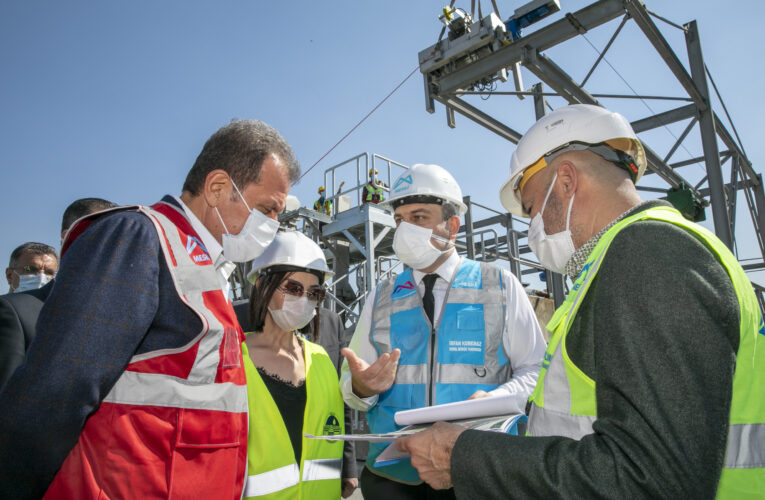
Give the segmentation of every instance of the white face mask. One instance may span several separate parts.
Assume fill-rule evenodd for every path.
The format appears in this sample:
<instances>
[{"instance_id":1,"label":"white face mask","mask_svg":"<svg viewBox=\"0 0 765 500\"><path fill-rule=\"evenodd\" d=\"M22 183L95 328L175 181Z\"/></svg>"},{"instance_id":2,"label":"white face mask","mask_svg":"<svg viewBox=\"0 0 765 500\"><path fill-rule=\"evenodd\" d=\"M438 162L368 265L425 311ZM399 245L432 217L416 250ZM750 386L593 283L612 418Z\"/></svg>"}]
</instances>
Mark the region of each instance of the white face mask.
<instances>
[{"instance_id":1,"label":"white face mask","mask_svg":"<svg viewBox=\"0 0 765 500\"><path fill-rule=\"evenodd\" d=\"M394 235L393 248L398 258L407 265L416 270L421 270L429 267L442 255L451 251L451 248L443 251L437 249L430 243L431 238L445 242L450 243L450 241L435 235L431 229L425 228L402 221L397 228Z\"/></svg>"},{"instance_id":2,"label":"white face mask","mask_svg":"<svg viewBox=\"0 0 765 500\"><path fill-rule=\"evenodd\" d=\"M307 296L297 297L285 294L281 309L274 310L269 305L268 309L274 322L284 331L293 331L304 327L315 316L318 303L316 301L308 300Z\"/></svg>"},{"instance_id":3,"label":"white face mask","mask_svg":"<svg viewBox=\"0 0 765 500\"><path fill-rule=\"evenodd\" d=\"M575 249L569 225L572 205L575 197L572 196L568 207L566 219L566 230L550 235L545 233L542 215L557 177L556 173L549 188L541 210L534 216L529 225L528 244L543 266L557 273L564 273L566 265L574 253Z\"/></svg>"},{"instance_id":4,"label":"white face mask","mask_svg":"<svg viewBox=\"0 0 765 500\"><path fill-rule=\"evenodd\" d=\"M20 275L16 273L19 278L19 286L14 291L14 293L37 289L41 288L49 282L50 282L52 278L44 273Z\"/></svg>"},{"instance_id":5,"label":"white face mask","mask_svg":"<svg viewBox=\"0 0 765 500\"><path fill-rule=\"evenodd\" d=\"M226 232L222 236L223 256L233 262L248 262L261 255L274 239L279 227L278 221L269 218L258 210L251 210L247 204L238 188L232 180L233 185L249 212L248 217L240 232L235 235L229 233L217 208L215 210Z\"/></svg>"}]
</instances>

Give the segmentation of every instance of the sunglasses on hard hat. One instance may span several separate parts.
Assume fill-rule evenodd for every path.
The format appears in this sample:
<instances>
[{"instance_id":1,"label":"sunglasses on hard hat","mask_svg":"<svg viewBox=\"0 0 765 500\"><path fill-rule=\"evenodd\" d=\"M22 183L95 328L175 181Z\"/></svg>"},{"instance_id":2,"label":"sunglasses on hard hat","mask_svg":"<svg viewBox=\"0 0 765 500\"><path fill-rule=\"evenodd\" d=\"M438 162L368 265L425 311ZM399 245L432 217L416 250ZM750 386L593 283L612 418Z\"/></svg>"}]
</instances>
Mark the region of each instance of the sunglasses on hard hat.
<instances>
[{"instance_id":1,"label":"sunglasses on hard hat","mask_svg":"<svg viewBox=\"0 0 765 500\"><path fill-rule=\"evenodd\" d=\"M615 164L629 173L634 183L638 174L638 169L633 158L635 153L631 150L625 152L616 148L607 141L603 143L593 144L573 141L564 144L548 152L534 164L527 168L521 177L517 180L516 190L521 190L529 179L545 167L552 163L553 160L564 153L572 151L582 151L587 150L592 152ZM623 146L620 142L618 145Z\"/></svg>"},{"instance_id":2,"label":"sunglasses on hard hat","mask_svg":"<svg viewBox=\"0 0 765 500\"><path fill-rule=\"evenodd\" d=\"M295 280L287 279L277 288L283 293L297 297L302 297L304 294L309 300L319 302L323 301L326 295L326 290L320 286L312 286L306 291L303 284Z\"/></svg>"}]
</instances>

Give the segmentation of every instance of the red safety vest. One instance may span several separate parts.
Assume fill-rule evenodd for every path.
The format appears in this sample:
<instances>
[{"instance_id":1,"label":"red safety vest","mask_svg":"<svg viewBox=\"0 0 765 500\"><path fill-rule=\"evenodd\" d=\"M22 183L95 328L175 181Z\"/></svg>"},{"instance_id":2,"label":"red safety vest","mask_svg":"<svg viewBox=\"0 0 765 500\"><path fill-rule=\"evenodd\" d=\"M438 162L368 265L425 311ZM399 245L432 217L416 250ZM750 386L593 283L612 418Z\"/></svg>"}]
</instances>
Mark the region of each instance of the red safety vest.
<instances>
[{"instance_id":1,"label":"red safety vest","mask_svg":"<svg viewBox=\"0 0 765 500\"><path fill-rule=\"evenodd\" d=\"M155 225L165 259L180 299L201 318L202 329L186 346L135 355L94 414L88 418L77 443L66 459L46 493L45 498L107 499L114 498L197 498L240 499L246 473L248 421L246 383L241 347L244 337L231 304L224 296L212 260L182 210L161 201L152 207L125 207L144 213ZM81 220L69 233L61 252L98 217L102 214Z\"/></svg>"}]
</instances>

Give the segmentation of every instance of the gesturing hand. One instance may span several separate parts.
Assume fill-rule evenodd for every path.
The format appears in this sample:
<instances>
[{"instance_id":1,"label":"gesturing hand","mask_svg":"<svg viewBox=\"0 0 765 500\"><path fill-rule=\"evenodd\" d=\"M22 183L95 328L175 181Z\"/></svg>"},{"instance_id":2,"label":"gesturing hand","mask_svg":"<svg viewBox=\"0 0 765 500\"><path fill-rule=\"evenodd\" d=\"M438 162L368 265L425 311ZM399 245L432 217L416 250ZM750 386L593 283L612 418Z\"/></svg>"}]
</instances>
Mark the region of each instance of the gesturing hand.
<instances>
[{"instance_id":1,"label":"gesturing hand","mask_svg":"<svg viewBox=\"0 0 765 500\"><path fill-rule=\"evenodd\" d=\"M340 353L347 359L349 368L352 375L352 385L353 391L358 397L366 398L380 393L390 388L394 381L401 352L399 349L395 349L390 353L386 353L381 356L371 365L359 357L351 350L347 348L343 348Z\"/></svg>"}]
</instances>

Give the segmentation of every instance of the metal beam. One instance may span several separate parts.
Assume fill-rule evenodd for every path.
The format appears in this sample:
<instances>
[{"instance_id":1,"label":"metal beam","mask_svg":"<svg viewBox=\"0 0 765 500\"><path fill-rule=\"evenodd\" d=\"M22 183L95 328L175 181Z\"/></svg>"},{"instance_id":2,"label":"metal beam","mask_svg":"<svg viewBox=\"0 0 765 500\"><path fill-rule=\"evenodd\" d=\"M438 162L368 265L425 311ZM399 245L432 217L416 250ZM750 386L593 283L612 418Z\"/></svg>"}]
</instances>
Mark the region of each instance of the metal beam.
<instances>
[{"instance_id":1,"label":"metal beam","mask_svg":"<svg viewBox=\"0 0 765 500\"><path fill-rule=\"evenodd\" d=\"M444 104L447 108L451 108L470 119L476 123L484 127L515 144L517 144L523 135L485 113L457 97L436 95L435 99Z\"/></svg>"},{"instance_id":2,"label":"metal beam","mask_svg":"<svg viewBox=\"0 0 765 500\"><path fill-rule=\"evenodd\" d=\"M625 0L624 5L637 25L641 29L675 76L679 82L701 110L706 110L708 107L707 93L702 94L697 86L698 82L690 76L658 28L654 23L642 2L638 0ZM702 73L703 71L703 61L702 63Z\"/></svg>"},{"instance_id":3,"label":"metal beam","mask_svg":"<svg viewBox=\"0 0 765 500\"><path fill-rule=\"evenodd\" d=\"M716 113L713 112L715 129L722 142L727 146L730 151L736 152L740 159L740 165L749 178L756 181L758 174L753 169L751 164L744 153L743 153L726 128Z\"/></svg>"},{"instance_id":4,"label":"metal beam","mask_svg":"<svg viewBox=\"0 0 765 500\"><path fill-rule=\"evenodd\" d=\"M466 88L487 75L494 74L501 69L509 67L522 60L525 47L543 51L580 34L579 28L566 17L534 32L498 50L482 59L439 78L433 77L432 81L436 88L430 93L443 94L448 94L460 89ZM589 30L608 22L624 14L623 0L600 0L570 15L582 29Z\"/></svg>"},{"instance_id":5,"label":"metal beam","mask_svg":"<svg viewBox=\"0 0 765 500\"><path fill-rule=\"evenodd\" d=\"M680 107L632 122L631 126L636 133L640 133L696 116L697 112L697 106L693 103Z\"/></svg>"},{"instance_id":6,"label":"metal beam","mask_svg":"<svg viewBox=\"0 0 765 500\"><path fill-rule=\"evenodd\" d=\"M539 53L533 49L528 49L524 55L524 65L541 80L546 83L562 97L572 104L581 103L586 104L601 105L598 101L578 84L561 68L545 55Z\"/></svg>"},{"instance_id":7,"label":"metal beam","mask_svg":"<svg viewBox=\"0 0 765 500\"><path fill-rule=\"evenodd\" d=\"M698 120L695 116L688 124L675 143L663 160L666 164L672 156L685 139L697 122Z\"/></svg>"},{"instance_id":8,"label":"metal beam","mask_svg":"<svg viewBox=\"0 0 765 500\"><path fill-rule=\"evenodd\" d=\"M746 189L750 189L756 187L753 181L746 179L741 179L733 183L733 182L725 184L725 189L730 192L735 191ZM697 191L703 197L707 197L710 193L710 188L702 188Z\"/></svg>"},{"instance_id":9,"label":"metal beam","mask_svg":"<svg viewBox=\"0 0 765 500\"><path fill-rule=\"evenodd\" d=\"M629 19L629 15L624 15L621 22L604 48L600 53L599 56L583 80L582 79L581 85L584 86L589 79L592 74L606 54L609 49L624 26Z\"/></svg>"},{"instance_id":10,"label":"metal beam","mask_svg":"<svg viewBox=\"0 0 765 500\"><path fill-rule=\"evenodd\" d=\"M730 220L728 214L726 197L723 188L724 181L722 176L714 117L711 108L699 105L699 122L710 191L710 199L713 215L715 233L728 248L733 249L734 238L730 231ZM687 30L685 35L692 78L702 103L709 103L709 96L705 69L696 21L692 21L685 26Z\"/></svg>"},{"instance_id":11,"label":"metal beam","mask_svg":"<svg viewBox=\"0 0 765 500\"><path fill-rule=\"evenodd\" d=\"M756 211L750 209L756 233L763 257L765 260L765 192L763 191L762 176L758 175L759 184L751 189L753 190Z\"/></svg>"}]
</instances>

